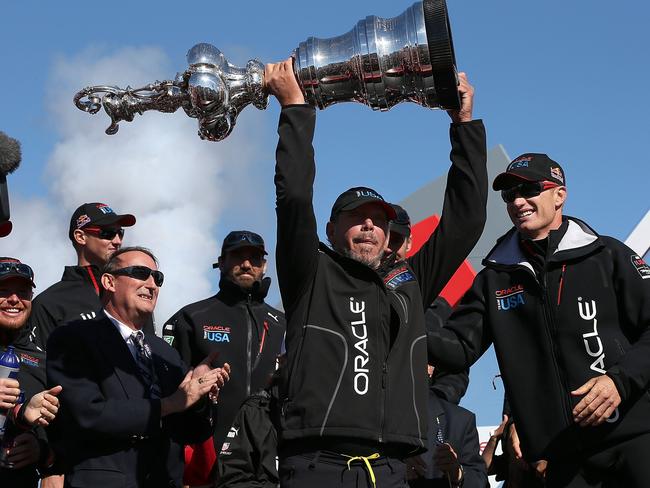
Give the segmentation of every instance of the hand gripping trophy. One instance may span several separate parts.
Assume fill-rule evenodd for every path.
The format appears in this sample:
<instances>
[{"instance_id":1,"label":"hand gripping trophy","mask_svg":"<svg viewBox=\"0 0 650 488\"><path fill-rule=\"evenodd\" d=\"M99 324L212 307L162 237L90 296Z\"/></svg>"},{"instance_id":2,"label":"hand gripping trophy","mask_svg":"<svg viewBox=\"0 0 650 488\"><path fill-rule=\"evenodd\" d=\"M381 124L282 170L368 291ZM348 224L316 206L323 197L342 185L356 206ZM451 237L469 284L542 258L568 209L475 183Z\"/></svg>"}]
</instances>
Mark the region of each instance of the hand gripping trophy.
<instances>
[{"instance_id":1,"label":"hand gripping trophy","mask_svg":"<svg viewBox=\"0 0 650 488\"><path fill-rule=\"evenodd\" d=\"M371 15L359 21L352 30L340 36L324 39L311 37L298 45L293 54L295 75L308 103L322 109L336 103L353 101L363 103L375 110L385 111L401 102L408 101L430 108L459 109L459 102L454 50L445 0L424 0L414 4L397 17L386 19ZM264 65L258 60L249 60L244 68L230 64L220 50L210 44L203 43L193 46L187 53L188 68L173 79L154 83L137 89L108 86L92 86L79 91L73 99L79 109L94 114L103 107L113 123L105 130L108 135L116 134L120 121L132 121L135 115L150 110L172 113L182 107L188 116L199 119L199 137L213 141L222 140L230 134L242 109L251 103L260 110L268 106L268 97L264 85Z\"/></svg>"}]
</instances>

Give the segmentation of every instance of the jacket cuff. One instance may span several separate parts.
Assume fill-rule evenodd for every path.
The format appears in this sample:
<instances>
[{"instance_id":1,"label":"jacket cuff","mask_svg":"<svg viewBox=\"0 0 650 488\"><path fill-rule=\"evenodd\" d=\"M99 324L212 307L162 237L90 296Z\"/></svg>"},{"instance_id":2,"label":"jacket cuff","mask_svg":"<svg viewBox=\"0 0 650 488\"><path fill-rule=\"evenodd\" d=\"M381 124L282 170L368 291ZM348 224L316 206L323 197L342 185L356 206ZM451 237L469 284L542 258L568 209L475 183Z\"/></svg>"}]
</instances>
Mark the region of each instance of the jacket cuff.
<instances>
[{"instance_id":1,"label":"jacket cuff","mask_svg":"<svg viewBox=\"0 0 650 488\"><path fill-rule=\"evenodd\" d=\"M622 402L628 399L630 388L629 382L626 381L625 376L620 370L619 366L614 366L608 370L606 374L614 383L616 387L621 398Z\"/></svg>"}]
</instances>

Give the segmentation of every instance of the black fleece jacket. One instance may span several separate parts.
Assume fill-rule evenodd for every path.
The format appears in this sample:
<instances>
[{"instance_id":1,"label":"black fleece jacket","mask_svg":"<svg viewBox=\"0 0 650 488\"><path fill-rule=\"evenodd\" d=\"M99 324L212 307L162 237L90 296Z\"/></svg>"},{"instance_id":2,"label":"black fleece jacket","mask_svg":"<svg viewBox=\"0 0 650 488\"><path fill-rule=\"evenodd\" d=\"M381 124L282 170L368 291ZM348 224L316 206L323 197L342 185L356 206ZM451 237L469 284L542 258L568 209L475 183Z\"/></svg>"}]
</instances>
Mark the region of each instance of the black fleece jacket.
<instances>
[{"instance_id":1,"label":"black fleece jacket","mask_svg":"<svg viewBox=\"0 0 650 488\"><path fill-rule=\"evenodd\" d=\"M419 253L408 261L377 270L345 257L319 243L312 201L315 168L312 141L315 124L315 111L311 106L300 105L283 108L280 118L275 181L277 197L278 236L276 253L279 283L287 318L288 389L284 409L283 441L289 452L327 449L345 452L349 445L360 455L377 452L398 457L424 450L426 442L426 420L427 388L424 310L440 291L467 254L460 241L468 235L452 219L442 227L443 233L432 236ZM451 125L453 167L449 174L443 217L448 208L474 211L464 215L468 222L474 222L470 215L479 216L473 232L482 231L485 215L486 182L485 169L486 153L484 127L480 121ZM394 337L386 331L397 331Z\"/></svg>"},{"instance_id":2,"label":"black fleece jacket","mask_svg":"<svg viewBox=\"0 0 650 488\"><path fill-rule=\"evenodd\" d=\"M198 364L212 351L219 351L217 362L221 364L228 362L232 368L231 378L221 390L216 408L215 447L220 448L242 402L254 392L266 386L275 366L275 359L280 352L285 330L285 321L282 313L264 302L271 282L270 278L265 278L250 291L245 291L227 279L221 279L219 292L214 296L186 306L173 315L163 326L163 338L177 350L184 362L194 367Z\"/></svg>"},{"instance_id":3,"label":"black fleece jacket","mask_svg":"<svg viewBox=\"0 0 650 488\"><path fill-rule=\"evenodd\" d=\"M650 383L650 270L640 257L622 243L610 237L600 236L584 222L570 217L566 219L566 229L556 245L552 235L550 242L551 248L540 272L536 274L518 233L513 229L503 236L484 261L485 266L444 328L428 330L429 353L436 358L436 365L451 370L458 370L474 363L493 342L509 402L516 421L524 452L529 460L553 457L599 447L650 431L650 397L647 390ZM604 374L613 378L623 402L606 423L597 427L582 428L573 423L571 411L581 398L569 394L592 378Z\"/></svg>"}]
</instances>

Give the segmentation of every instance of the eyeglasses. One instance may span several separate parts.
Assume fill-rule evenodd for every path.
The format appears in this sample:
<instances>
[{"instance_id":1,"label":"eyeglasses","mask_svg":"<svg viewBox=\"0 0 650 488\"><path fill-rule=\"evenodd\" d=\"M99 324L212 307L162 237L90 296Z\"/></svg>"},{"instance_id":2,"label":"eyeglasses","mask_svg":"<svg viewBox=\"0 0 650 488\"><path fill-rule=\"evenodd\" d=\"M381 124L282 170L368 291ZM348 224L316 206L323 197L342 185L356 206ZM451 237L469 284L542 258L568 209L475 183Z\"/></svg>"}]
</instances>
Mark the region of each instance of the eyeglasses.
<instances>
[{"instance_id":1,"label":"eyeglasses","mask_svg":"<svg viewBox=\"0 0 650 488\"><path fill-rule=\"evenodd\" d=\"M148 266L130 266L111 271L108 274L125 276L142 281L146 281L151 276L152 276L157 287L161 287L164 280L164 274L160 271L150 269Z\"/></svg>"},{"instance_id":2,"label":"eyeglasses","mask_svg":"<svg viewBox=\"0 0 650 488\"><path fill-rule=\"evenodd\" d=\"M122 228L115 229L111 228L89 227L91 226L81 229L85 232L97 235L100 239L107 240L113 240L118 234L121 240L124 235L124 229Z\"/></svg>"},{"instance_id":3,"label":"eyeglasses","mask_svg":"<svg viewBox=\"0 0 650 488\"><path fill-rule=\"evenodd\" d=\"M29 280L33 281L34 277L34 273L31 267L26 264L21 263L9 262L0 262L0 277L11 274L16 274Z\"/></svg>"},{"instance_id":4,"label":"eyeglasses","mask_svg":"<svg viewBox=\"0 0 650 488\"><path fill-rule=\"evenodd\" d=\"M513 187L501 191L501 196L505 203L512 203L519 196L526 199L538 196L544 191L553 188L560 186L554 182L546 181L535 181L533 182L524 182Z\"/></svg>"}]
</instances>

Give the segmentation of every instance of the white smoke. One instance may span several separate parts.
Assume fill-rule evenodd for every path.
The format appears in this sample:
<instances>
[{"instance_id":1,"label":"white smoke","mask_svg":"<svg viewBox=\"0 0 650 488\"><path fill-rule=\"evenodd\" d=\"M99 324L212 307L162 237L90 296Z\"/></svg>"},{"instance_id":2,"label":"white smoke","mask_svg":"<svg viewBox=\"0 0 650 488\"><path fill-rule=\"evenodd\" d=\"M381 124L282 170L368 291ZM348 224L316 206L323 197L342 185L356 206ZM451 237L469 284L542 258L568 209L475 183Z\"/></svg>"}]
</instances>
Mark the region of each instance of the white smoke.
<instances>
[{"instance_id":1,"label":"white smoke","mask_svg":"<svg viewBox=\"0 0 650 488\"><path fill-rule=\"evenodd\" d=\"M50 194L40 200L26 201L16 197L12 202L14 230L10 238L3 239L4 254L16 256L36 268L38 292L60 279L64 264L75 264L75 257L67 235L69 217L77 206L84 202L98 201L107 203L118 213L133 213L137 219L135 227L127 229L124 245L141 245L151 248L159 259L166 278L156 310L157 327L183 305L209 296L219 275L211 267L218 254L221 238L218 234L218 224L226 210L231 221L233 212L241 212L236 204L242 184L250 194L264 197L265 193L250 186L261 184L255 167L263 157L272 160L272 154L262 154L261 143L273 138L272 121L258 116L246 116L246 123L240 123L226 141L215 143L201 141L197 135L197 122L180 111L174 114L150 112L137 116L132 123L123 122L117 135L107 136L104 131L111 121L103 111L93 117L80 111L72 103L72 94L85 86L100 84L139 87L156 80L169 79L183 66L171 67L168 58L157 48L126 48L108 56L96 49L89 49L71 59L59 59L53 65L47 109L60 137L47 163L45 173ZM244 228L269 219L273 212L265 203L253 218L242 215ZM269 128L259 128L259 120L265 120ZM257 174L252 180L246 177L250 173Z\"/></svg>"}]
</instances>

